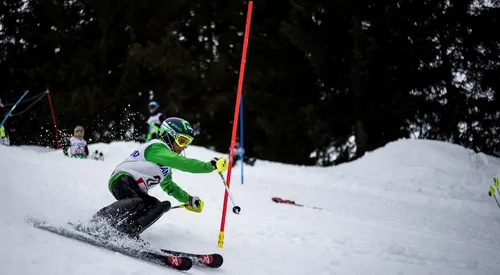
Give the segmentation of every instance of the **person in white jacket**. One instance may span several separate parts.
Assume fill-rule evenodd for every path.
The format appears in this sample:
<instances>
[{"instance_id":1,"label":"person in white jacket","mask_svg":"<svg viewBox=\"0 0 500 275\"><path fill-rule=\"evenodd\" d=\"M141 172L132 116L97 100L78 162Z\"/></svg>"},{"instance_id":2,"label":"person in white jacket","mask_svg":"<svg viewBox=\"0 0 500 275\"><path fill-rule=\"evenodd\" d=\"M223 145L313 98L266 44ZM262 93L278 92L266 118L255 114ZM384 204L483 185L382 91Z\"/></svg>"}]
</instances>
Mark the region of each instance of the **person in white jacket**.
<instances>
[{"instance_id":1,"label":"person in white jacket","mask_svg":"<svg viewBox=\"0 0 500 275\"><path fill-rule=\"evenodd\" d=\"M158 139L158 135L160 127L165 118L161 111L159 109L159 104L155 101L151 101L148 105L149 112L150 116L147 121L148 127L148 133L146 138L146 142L147 142L153 139Z\"/></svg>"},{"instance_id":2,"label":"person in white jacket","mask_svg":"<svg viewBox=\"0 0 500 275\"><path fill-rule=\"evenodd\" d=\"M88 147L87 142L84 138L84 133L85 131L83 126L75 126L73 136L67 141L65 145L63 145L63 154L68 157L79 158L87 158L89 155L89 151Z\"/></svg>"},{"instance_id":3,"label":"person in white jacket","mask_svg":"<svg viewBox=\"0 0 500 275\"><path fill-rule=\"evenodd\" d=\"M236 163L240 160L241 160L241 156L243 153L243 162L248 165L252 166L255 164L256 160L256 158L250 157L243 152L245 152L243 147L241 147L239 137L236 137L234 148L233 159L233 166L231 167L235 167Z\"/></svg>"}]
</instances>

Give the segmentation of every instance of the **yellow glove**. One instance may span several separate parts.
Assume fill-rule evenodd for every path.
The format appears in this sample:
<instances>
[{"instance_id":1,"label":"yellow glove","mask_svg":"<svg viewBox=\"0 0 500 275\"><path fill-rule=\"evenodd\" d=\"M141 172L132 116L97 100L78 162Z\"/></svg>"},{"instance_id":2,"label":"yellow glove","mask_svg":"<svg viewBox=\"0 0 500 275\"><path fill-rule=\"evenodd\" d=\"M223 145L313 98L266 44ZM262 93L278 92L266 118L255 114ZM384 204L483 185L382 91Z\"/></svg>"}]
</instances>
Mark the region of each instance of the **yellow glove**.
<instances>
[{"instance_id":1,"label":"yellow glove","mask_svg":"<svg viewBox=\"0 0 500 275\"><path fill-rule=\"evenodd\" d=\"M226 158L224 157L219 158L215 157L210 161L215 171L216 169L218 173L220 173L225 172L228 168L228 164Z\"/></svg>"},{"instance_id":2,"label":"yellow glove","mask_svg":"<svg viewBox=\"0 0 500 275\"><path fill-rule=\"evenodd\" d=\"M204 205L204 203L199 197L195 196L190 196L186 205L185 208L190 211L198 213L201 213L203 209Z\"/></svg>"}]
</instances>

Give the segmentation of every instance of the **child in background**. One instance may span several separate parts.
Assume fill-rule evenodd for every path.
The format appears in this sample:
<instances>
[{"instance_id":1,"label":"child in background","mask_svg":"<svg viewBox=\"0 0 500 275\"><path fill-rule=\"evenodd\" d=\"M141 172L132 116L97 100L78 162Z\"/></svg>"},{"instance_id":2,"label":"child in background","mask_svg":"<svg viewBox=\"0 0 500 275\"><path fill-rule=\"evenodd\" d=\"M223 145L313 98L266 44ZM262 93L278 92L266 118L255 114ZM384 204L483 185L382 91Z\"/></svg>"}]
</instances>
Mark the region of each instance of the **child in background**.
<instances>
[{"instance_id":1,"label":"child in background","mask_svg":"<svg viewBox=\"0 0 500 275\"><path fill-rule=\"evenodd\" d=\"M84 127L82 126L75 126L73 135L69 140L63 147L63 154L68 157L79 158L87 158L89 154L89 152L87 142L83 137L84 137Z\"/></svg>"},{"instance_id":2,"label":"child in background","mask_svg":"<svg viewBox=\"0 0 500 275\"><path fill-rule=\"evenodd\" d=\"M232 166L233 168L236 164L241 158L241 154L244 153L244 148L242 147L241 146L239 137L236 137L235 142L234 149L233 162L233 166ZM244 155L243 160L244 163L249 165L252 166L255 164L256 160L256 158L252 158L247 155Z\"/></svg>"},{"instance_id":3,"label":"child in background","mask_svg":"<svg viewBox=\"0 0 500 275\"><path fill-rule=\"evenodd\" d=\"M148 133L146 138L146 142L147 142L153 139L158 139L158 135L160 127L165 118L161 111L159 109L159 104L155 101L151 101L148 105L149 112L150 116L147 121L148 127Z\"/></svg>"}]
</instances>

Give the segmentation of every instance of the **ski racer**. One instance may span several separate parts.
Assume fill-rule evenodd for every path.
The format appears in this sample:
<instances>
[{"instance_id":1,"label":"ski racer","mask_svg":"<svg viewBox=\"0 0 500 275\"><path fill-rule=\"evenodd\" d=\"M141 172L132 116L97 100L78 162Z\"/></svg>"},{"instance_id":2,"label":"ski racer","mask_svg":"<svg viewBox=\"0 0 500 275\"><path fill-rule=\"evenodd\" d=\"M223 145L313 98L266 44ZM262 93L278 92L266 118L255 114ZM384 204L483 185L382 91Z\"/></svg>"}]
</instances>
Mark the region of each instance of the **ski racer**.
<instances>
[{"instance_id":1,"label":"ski racer","mask_svg":"<svg viewBox=\"0 0 500 275\"><path fill-rule=\"evenodd\" d=\"M173 181L172 177L174 169L192 173L210 173L214 171L221 173L227 170L227 160L223 157L219 158L215 157L211 160L206 162L191 158L188 158L181 154L194 140L194 131L189 122L181 118L175 117L168 117L161 125L158 139L152 140L140 146L118 165L111 175L108 184L109 190L117 201L101 209L93 216L92 221L98 223L103 220L109 225L124 235L141 241L139 235L156 221L171 208L171 204L168 200L161 202L156 198L148 195L148 191L158 185L169 195L181 203L186 210L199 213L203 211L204 203L198 196L194 196L184 190Z\"/></svg>"},{"instance_id":2,"label":"ski racer","mask_svg":"<svg viewBox=\"0 0 500 275\"><path fill-rule=\"evenodd\" d=\"M148 105L149 112L150 116L147 121L148 127L148 133L146 138L146 142L147 142L153 139L157 139L158 137L158 132L161 124L165 119L164 115L160 112L159 108L159 104L155 101L151 101Z\"/></svg>"},{"instance_id":3,"label":"ski racer","mask_svg":"<svg viewBox=\"0 0 500 275\"><path fill-rule=\"evenodd\" d=\"M89 154L89 150L88 147L87 142L84 138L84 127L82 126L75 126L73 136L69 139L65 145L63 145L63 154L68 157L79 158L87 158Z\"/></svg>"}]
</instances>

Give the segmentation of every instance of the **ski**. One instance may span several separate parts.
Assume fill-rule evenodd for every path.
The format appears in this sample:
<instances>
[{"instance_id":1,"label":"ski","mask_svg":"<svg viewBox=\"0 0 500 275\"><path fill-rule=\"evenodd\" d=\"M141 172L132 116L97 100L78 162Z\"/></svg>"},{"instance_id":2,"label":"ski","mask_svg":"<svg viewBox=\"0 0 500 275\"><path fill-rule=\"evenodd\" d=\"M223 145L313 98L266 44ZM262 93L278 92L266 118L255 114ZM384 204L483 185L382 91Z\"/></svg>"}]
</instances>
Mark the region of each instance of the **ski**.
<instances>
[{"instance_id":1,"label":"ski","mask_svg":"<svg viewBox=\"0 0 500 275\"><path fill-rule=\"evenodd\" d=\"M193 264L199 266L215 268L219 268L223 263L223 259L222 255L214 253L208 254L197 254L185 252L176 251L167 249L160 249L153 247L148 244L145 247L144 243L137 242L138 246L142 249L153 253L160 254L167 254L170 256L185 257L190 258ZM69 222L68 224L78 231L87 235L91 233L83 226ZM89 236L97 237L93 235Z\"/></svg>"},{"instance_id":2,"label":"ski","mask_svg":"<svg viewBox=\"0 0 500 275\"><path fill-rule=\"evenodd\" d=\"M193 264L200 266L204 266L214 268L219 268L223 263L223 259L222 255L216 253L208 254L197 254L177 251L165 249L160 249L161 252L168 254L173 256L186 257L190 258L192 260Z\"/></svg>"},{"instance_id":3,"label":"ski","mask_svg":"<svg viewBox=\"0 0 500 275\"><path fill-rule=\"evenodd\" d=\"M159 265L171 267L180 270L189 270L193 264L192 260L188 257L172 255L165 255L130 247L121 246L105 240L96 238L89 235L82 235L66 228L49 224L48 222L31 217L29 217L28 222L36 228L40 229L89 244L116 252L138 259Z\"/></svg>"}]
</instances>

